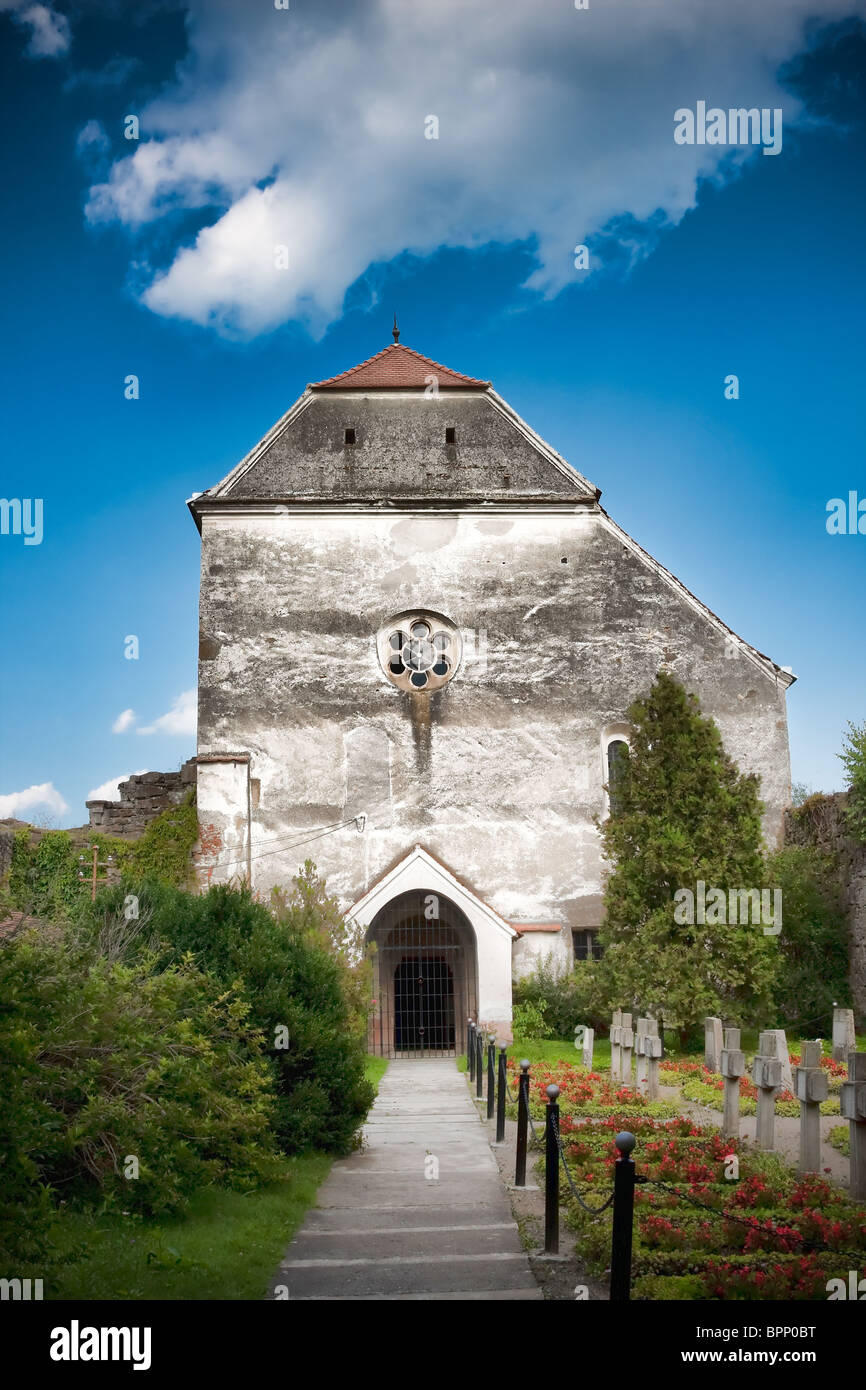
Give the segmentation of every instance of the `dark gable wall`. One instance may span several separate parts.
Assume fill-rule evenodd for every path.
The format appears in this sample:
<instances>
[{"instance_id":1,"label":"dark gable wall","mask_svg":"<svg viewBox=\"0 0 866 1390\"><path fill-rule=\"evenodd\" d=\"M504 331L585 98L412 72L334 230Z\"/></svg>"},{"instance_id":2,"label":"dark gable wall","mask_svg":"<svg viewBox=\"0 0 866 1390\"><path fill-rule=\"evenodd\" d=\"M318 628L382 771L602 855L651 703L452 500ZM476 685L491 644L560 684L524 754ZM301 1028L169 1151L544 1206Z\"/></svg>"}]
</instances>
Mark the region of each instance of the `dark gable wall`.
<instances>
[{"instance_id":1,"label":"dark gable wall","mask_svg":"<svg viewBox=\"0 0 866 1390\"><path fill-rule=\"evenodd\" d=\"M435 397L373 396L317 395L230 490L231 498L336 497L403 497L456 496L481 498L495 495L570 496L575 489L483 394L452 392ZM447 426L457 427L457 445L444 444ZM356 429L356 445L344 445L346 426Z\"/></svg>"}]
</instances>

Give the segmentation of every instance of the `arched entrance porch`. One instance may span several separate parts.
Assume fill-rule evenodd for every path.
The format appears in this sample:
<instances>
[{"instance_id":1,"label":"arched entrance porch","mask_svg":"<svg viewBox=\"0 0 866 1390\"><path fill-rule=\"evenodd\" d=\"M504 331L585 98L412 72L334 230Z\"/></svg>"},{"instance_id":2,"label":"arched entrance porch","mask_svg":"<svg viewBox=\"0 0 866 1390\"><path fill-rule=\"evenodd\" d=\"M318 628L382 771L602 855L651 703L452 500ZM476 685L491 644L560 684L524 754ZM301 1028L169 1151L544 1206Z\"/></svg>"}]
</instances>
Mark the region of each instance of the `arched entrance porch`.
<instances>
[{"instance_id":1,"label":"arched entrance porch","mask_svg":"<svg viewBox=\"0 0 866 1390\"><path fill-rule=\"evenodd\" d=\"M469 920L457 905L440 893L413 888L392 899L374 916L365 938L373 948L373 1000L368 1039L369 1050L377 1054L392 1057L450 1056L466 1051L467 1017L477 1017L477 960L475 934Z\"/></svg>"}]
</instances>

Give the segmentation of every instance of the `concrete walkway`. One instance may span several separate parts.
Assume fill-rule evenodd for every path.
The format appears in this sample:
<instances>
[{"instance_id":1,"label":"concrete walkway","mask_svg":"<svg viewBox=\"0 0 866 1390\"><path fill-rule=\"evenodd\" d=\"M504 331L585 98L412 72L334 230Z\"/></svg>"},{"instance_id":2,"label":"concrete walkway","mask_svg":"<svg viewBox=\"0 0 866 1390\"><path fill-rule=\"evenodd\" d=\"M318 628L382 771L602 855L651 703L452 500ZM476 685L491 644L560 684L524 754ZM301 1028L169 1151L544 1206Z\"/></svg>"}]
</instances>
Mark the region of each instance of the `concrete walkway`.
<instances>
[{"instance_id":1,"label":"concrete walkway","mask_svg":"<svg viewBox=\"0 0 866 1390\"><path fill-rule=\"evenodd\" d=\"M542 1298L520 1240L486 1131L453 1059L390 1061L364 1131L364 1150L335 1163L303 1225L288 1250L273 1284L286 1286L290 1300L330 1299L521 1300Z\"/></svg>"}]
</instances>

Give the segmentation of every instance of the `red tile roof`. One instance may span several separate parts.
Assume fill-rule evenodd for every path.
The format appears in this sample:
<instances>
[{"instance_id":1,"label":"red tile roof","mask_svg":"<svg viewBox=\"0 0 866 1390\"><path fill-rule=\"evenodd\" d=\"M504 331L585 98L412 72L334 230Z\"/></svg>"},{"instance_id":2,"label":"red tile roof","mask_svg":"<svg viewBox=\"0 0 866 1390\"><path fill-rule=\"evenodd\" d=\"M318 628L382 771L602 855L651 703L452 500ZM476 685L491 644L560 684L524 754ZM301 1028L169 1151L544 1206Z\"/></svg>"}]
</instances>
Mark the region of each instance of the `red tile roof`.
<instances>
[{"instance_id":1,"label":"red tile roof","mask_svg":"<svg viewBox=\"0 0 866 1390\"><path fill-rule=\"evenodd\" d=\"M429 377L433 375L439 388L486 389L491 383L478 379L474 379L443 366L400 343L396 343L388 346L366 361L334 377L310 385L312 390L352 389L424 389L429 383Z\"/></svg>"}]
</instances>

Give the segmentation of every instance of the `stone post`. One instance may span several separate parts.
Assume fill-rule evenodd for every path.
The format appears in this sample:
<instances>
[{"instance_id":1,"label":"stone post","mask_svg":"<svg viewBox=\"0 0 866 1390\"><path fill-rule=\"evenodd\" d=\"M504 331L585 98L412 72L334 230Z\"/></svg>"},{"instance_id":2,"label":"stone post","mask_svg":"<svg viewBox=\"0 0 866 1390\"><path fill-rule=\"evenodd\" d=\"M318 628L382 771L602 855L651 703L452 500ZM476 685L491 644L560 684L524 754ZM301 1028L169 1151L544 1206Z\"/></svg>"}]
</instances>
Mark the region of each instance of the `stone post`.
<instances>
[{"instance_id":1,"label":"stone post","mask_svg":"<svg viewBox=\"0 0 866 1390\"><path fill-rule=\"evenodd\" d=\"M820 1147L821 1143L820 1124L820 1103L828 1098L828 1079L821 1067L821 1041L805 1041L802 1046L801 1064L795 1070L795 1094L800 1103L800 1135L799 1172L804 1174L820 1171Z\"/></svg>"},{"instance_id":2,"label":"stone post","mask_svg":"<svg viewBox=\"0 0 866 1390\"><path fill-rule=\"evenodd\" d=\"M740 1047L740 1030L735 1028L725 1029L724 1038L724 1048L721 1053L720 1060L721 1073L724 1078L724 1094L722 1134L728 1138L738 1138L740 1121L740 1079L745 1072L745 1059Z\"/></svg>"},{"instance_id":3,"label":"stone post","mask_svg":"<svg viewBox=\"0 0 866 1390\"><path fill-rule=\"evenodd\" d=\"M585 1030L582 1047L582 1058L583 1066L591 1072L593 1063L594 1043L594 1029L588 1026Z\"/></svg>"},{"instance_id":4,"label":"stone post","mask_svg":"<svg viewBox=\"0 0 866 1390\"><path fill-rule=\"evenodd\" d=\"M849 1120L850 1158L850 1171L849 1188L852 1199L858 1201L866 1201L866 1054L852 1051L848 1056L848 1080L843 1084L840 1099L841 1115Z\"/></svg>"},{"instance_id":5,"label":"stone post","mask_svg":"<svg viewBox=\"0 0 866 1390\"><path fill-rule=\"evenodd\" d=\"M648 1056L646 1047L647 1021L646 1017L638 1017L635 1039L635 1085L637 1093L646 1096L648 1088Z\"/></svg>"},{"instance_id":6,"label":"stone post","mask_svg":"<svg viewBox=\"0 0 866 1390\"><path fill-rule=\"evenodd\" d=\"M648 1060L648 1098L650 1101L659 1099L659 1069L663 1048L663 1043L659 1031L658 1021L649 1016L646 1021L647 1028L644 1041Z\"/></svg>"},{"instance_id":7,"label":"stone post","mask_svg":"<svg viewBox=\"0 0 866 1390\"><path fill-rule=\"evenodd\" d=\"M846 1062L849 1054L856 1050L856 1041L854 1023L854 1014L852 1009L834 1007L833 1013L832 1036L832 1059L838 1062Z\"/></svg>"},{"instance_id":8,"label":"stone post","mask_svg":"<svg viewBox=\"0 0 866 1390\"><path fill-rule=\"evenodd\" d=\"M610 1075L613 1086L619 1084L621 1072L622 1010L616 1009L613 1014L613 1018L610 1032L611 1054Z\"/></svg>"},{"instance_id":9,"label":"stone post","mask_svg":"<svg viewBox=\"0 0 866 1390\"><path fill-rule=\"evenodd\" d=\"M707 1069L715 1074L719 1072L722 1047L722 1024L721 1019L714 1017L705 1017L705 1043L704 1064Z\"/></svg>"},{"instance_id":10,"label":"stone post","mask_svg":"<svg viewBox=\"0 0 866 1390\"><path fill-rule=\"evenodd\" d=\"M758 1053L755 1057L753 1067L753 1079L758 1090L756 1136L756 1144L759 1149L772 1151L774 1142L775 1100L777 1092L781 1087L781 1062L777 1054L778 1040L776 1031L760 1032Z\"/></svg>"},{"instance_id":11,"label":"stone post","mask_svg":"<svg viewBox=\"0 0 866 1390\"><path fill-rule=\"evenodd\" d=\"M776 1029L771 1031L776 1040L776 1050L775 1055L780 1062L781 1076L780 1088L794 1093L794 1084L787 1040L785 1030Z\"/></svg>"},{"instance_id":12,"label":"stone post","mask_svg":"<svg viewBox=\"0 0 866 1390\"><path fill-rule=\"evenodd\" d=\"M632 1027L632 1013L623 1013L622 1018L621 1076L621 1083L626 1086L632 1086L632 1057L634 1046L634 1033Z\"/></svg>"}]
</instances>

